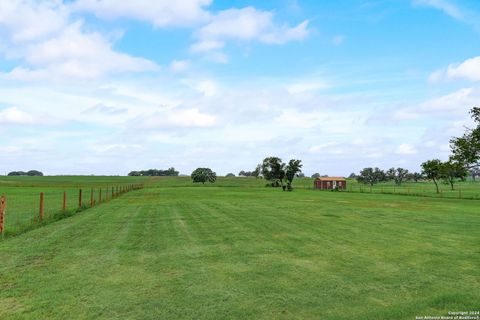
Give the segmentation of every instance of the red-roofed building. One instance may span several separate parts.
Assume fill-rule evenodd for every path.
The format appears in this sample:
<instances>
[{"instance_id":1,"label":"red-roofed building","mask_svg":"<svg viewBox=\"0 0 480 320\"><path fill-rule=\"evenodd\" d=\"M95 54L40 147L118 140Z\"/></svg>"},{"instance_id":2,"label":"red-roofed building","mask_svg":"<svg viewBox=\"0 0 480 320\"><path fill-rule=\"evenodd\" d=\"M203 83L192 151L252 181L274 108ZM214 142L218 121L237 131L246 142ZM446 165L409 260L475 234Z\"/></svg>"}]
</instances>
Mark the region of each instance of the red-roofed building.
<instances>
[{"instance_id":1,"label":"red-roofed building","mask_svg":"<svg viewBox=\"0 0 480 320\"><path fill-rule=\"evenodd\" d=\"M345 190L346 188L346 179L342 177L320 177L314 180L314 188L317 189L336 189Z\"/></svg>"}]
</instances>

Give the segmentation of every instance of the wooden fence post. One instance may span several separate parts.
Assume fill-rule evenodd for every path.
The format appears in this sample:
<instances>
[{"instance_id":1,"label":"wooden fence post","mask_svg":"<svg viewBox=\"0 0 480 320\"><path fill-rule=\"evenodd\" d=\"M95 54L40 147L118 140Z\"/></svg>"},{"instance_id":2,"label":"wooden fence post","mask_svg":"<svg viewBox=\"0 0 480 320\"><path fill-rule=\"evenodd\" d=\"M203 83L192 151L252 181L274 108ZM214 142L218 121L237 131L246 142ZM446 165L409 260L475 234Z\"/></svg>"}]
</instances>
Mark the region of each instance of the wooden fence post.
<instances>
[{"instance_id":1,"label":"wooden fence post","mask_svg":"<svg viewBox=\"0 0 480 320\"><path fill-rule=\"evenodd\" d=\"M5 218L6 200L5 194L0 197L0 233L2 234L2 238L4 237L4 233L5 227L4 228Z\"/></svg>"},{"instance_id":2,"label":"wooden fence post","mask_svg":"<svg viewBox=\"0 0 480 320\"><path fill-rule=\"evenodd\" d=\"M459 199L462 199L462 196L461 189L459 189Z\"/></svg>"},{"instance_id":3,"label":"wooden fence post","mask_svg":"<svg viewBox=\"0 0 480 320\"><path fill-rule=\"evenodd\" d=\"M40 221L43 221L44 217L44 194L42 191L40 194L40 202L39 213L39 217Z\"/></svg>"},{"instance_id":4,"label":"wooden fence post","mask_svg":"<svg viewBox=\"0 0 480 320\"><path fill-rule=\"evenodd\" d=\"M111 199L115 198L114 197L114 188L112 185L111 190Z\"/></svg>"},{"instance_id":5,"label":"wooden fence post","mask_svg":"<svg viewBox=\"0 0 480 320\"><path fill-rule=\"evenodd\" d=\"M109 199L109 189L107 185L105 194L106 200L104 201L108 201Z\"/></svg>"},{"instance_id":6,"label":"wooden fence post","mask_svg":"<svg viewBox=\"0 0 480 320\"><path fill-rule=\"evenodd\" d=\"M82 189L79 189L79 192L78 205L79 208L82 208Z\"/></svg>"},{"instance_id":7,"label":"wooden fence post","mask_svg":"<svg viewBox=\"0 0 480 320\"><path fill-rule=\"evenodd\" d=\"M99 192L99 196L98 203L100 204L102 200L102 190L100 187Z\"/></svg>"},{"instance_id":8,"label":"wooden fence post","mask_svg":"<svg viewBox=\"0 0 480 320\"><path fill-rule=\"evenodd\" d=\"M94 205L94 191L92 187L91 189L91 193L90 202L90 206L93 207Z\"/></svg>"},{"instance_id":9,"label":"wooden fence post","mask_svg":"<svg viewBox=\"0 0 480 320\"><path fill-rule=\"evenodd\" d=\"M64 190L63 196L63 200L62 209L64 213L66 211L67 203L67 196L65 191Z\"/></svg>"}]
</instances>

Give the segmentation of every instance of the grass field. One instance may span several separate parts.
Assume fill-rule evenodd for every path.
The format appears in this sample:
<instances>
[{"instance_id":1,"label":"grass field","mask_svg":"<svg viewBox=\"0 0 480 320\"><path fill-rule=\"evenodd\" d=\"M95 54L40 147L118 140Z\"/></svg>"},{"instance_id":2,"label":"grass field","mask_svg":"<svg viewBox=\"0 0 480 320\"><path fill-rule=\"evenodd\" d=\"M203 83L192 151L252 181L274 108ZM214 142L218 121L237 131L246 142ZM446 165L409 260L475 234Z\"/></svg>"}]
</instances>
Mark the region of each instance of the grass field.
<instances>
[{"instance_id":1,"label":"grass field","mask_svg":"<svg viewBox=\"0 0 480 320\"><path fill-rule=\"evenodd\" d=\"M4 177L0 178L0 195L7 195L7 207L5 221L6 236L18 234L32 229L42 224L39 220L40 192L44 192L44 223L66 216L73 214L79 207L79 189L82 189L82 197L83 209L90 206L91 194L92 188L94 193L94 200L98 203L100 195L99 192L102 188L102 200L106 199L107 188L110 198L112 187L118 187L130 184L142 183L142 181L148 181L144 178L126 177L76 177L60 176L58 177ZM66 192L66 211L63 213L63 193Z\"/></svg>"},{"instance_id":2,"label":"grass field","mask_svg":"<svg viewBox=\"0 0 480 320\"><path fill-rule=\"evenodd\" d=\"M340 192L322 192L299 188L291 193L265 187L254 179L222 179L215 185L193 186L187 178L139 179L146 183L147 188L128 193L119 198L70 217L0 242L0 319L113 319L283 319L413 319L417 315L441 315L451 311L479 310L480 297L480 201ZM42 181L41 187L33 180L31 188L65 188L72 182ZM85 178L81 183L101 183ZM117 178L116 182L131 181L126 178Z\"/></svg>"}]
</instances>

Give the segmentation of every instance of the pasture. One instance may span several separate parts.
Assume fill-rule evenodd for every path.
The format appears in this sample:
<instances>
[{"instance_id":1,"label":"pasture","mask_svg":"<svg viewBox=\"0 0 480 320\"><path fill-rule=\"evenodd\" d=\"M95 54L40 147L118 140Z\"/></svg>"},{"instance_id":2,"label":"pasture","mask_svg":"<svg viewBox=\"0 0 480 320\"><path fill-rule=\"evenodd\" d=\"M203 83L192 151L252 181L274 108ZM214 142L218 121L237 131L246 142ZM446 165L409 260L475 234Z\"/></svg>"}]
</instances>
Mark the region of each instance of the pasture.
<instances>
[{"instance_id":1,"label":"pasture","mask_svg":"<svg viewBox=\"0 0 480 320\"><path fill-rule=\"evenodd\" d=\"M152 178L132 177L60 179L46 178L0 180L1 192L36 192L43 188L55 190L116 183L146 183L146 189L133 191L109 202L0 242L0 319L113 319L413 319L418 315L444 315L449 311L478 310L480 298L480 202L473 200L360 193L313 191L310 179L296 181L297 189L291 193L264 187L264 180L236 178L221 179L212 185L193 185L188 178Z\"/></svg>"}]
</instances>

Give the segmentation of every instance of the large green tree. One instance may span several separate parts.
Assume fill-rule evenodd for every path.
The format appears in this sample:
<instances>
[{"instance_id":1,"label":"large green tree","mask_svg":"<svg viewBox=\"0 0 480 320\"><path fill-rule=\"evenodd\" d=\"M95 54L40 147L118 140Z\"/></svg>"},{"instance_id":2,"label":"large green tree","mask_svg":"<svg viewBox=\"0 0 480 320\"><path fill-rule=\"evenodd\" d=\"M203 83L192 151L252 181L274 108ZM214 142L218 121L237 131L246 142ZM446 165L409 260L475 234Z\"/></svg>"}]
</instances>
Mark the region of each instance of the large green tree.
<instances>
[{"instance_id":1,"label":"large green tree","mask_svg":"<svg viewBox=\"0 0 480 320\"><path fill-rule=\"evenodd\" d=\"M375 184L384 180L386 176L384 172L380 169L376 167L374 168L369 167L361 170L358 176L356 176L357 181L361 183L368 184L372 186Z\"/></svg>"},{"instance_id":2,"label":"large green tree","mask_svg":"<svg viewBox=\"0 0 480 320\"><path fill-rule=\"evenodd\" d=\"M448 162L443 162L441 165L441 177L443 181L451 186L451 190L454 190L454 183L460 179L464 179L467 175L467 170L464 166L464 165L458 162L450 161L446 161Z\"/></svg>"},{"instance_id":3,"label":"large green tree","mask_svg":"<svg viewBox=\"0 0 480 320\"><path fill-rule=\"evenodd\" d=\"M192 181L195 183L201 182L203 185L206 182L214 183L216 180L216 173L211 170L210 168L196 168L191 174Z\"/></svg>"},{"instance_id":4,"label":"large green tree","mask_svg":"<svg viewBox=\"0 0 480 320\"><path fill-rule=\"evenodd\" d=\"M276 185L280 184L283 188L283 181L285 178L285 165L280 158L276 157L266 157L262 163L261 172L265 179L271 181L272 185Z\"/></svg>"},{"instance_id":5,"label":"large green tree","mask_svg":"<svg viewBox=\"0 0 480 320\"><path fill-rule=\"evenodd\" d=\"M290 192L292 189L292 184L293 180L297 175L301 173L301 169L303 165L301 164L301 160L291 159L287 165L286 164L285 174L287 181L287 187Z\"/></svg>"},{"instance_id":6,"label":"large green tree","mask_svg":"<svg viewBox=\"0 0 480 320\"><path fill-rule=\"evenodd\" d=\"M450 145L452 153L451 159L456 162L463 164L465 168L469 169L472 168L480 167L480 107L475 107L470 110L470 113L477 127L471 128L467 128L463 136L459 137L455 137L450 140Z\"/></svg>"},{"instance_id":7,"label":"large green tree","mask_svg":"<svg viewBox=\"0 0 480 320\"><path fill-rule=\"evenodd\" d=\"M432 159L434 160L429 160L422 163L421 165L422 169L422 173L424 174L426 178L431 179L434 183L436 187L436 192L439 193L438 180L442 178L442 173L443 167L442 169L443 164L441 160L437 159Z\"/></svg>"}]
</instances>

